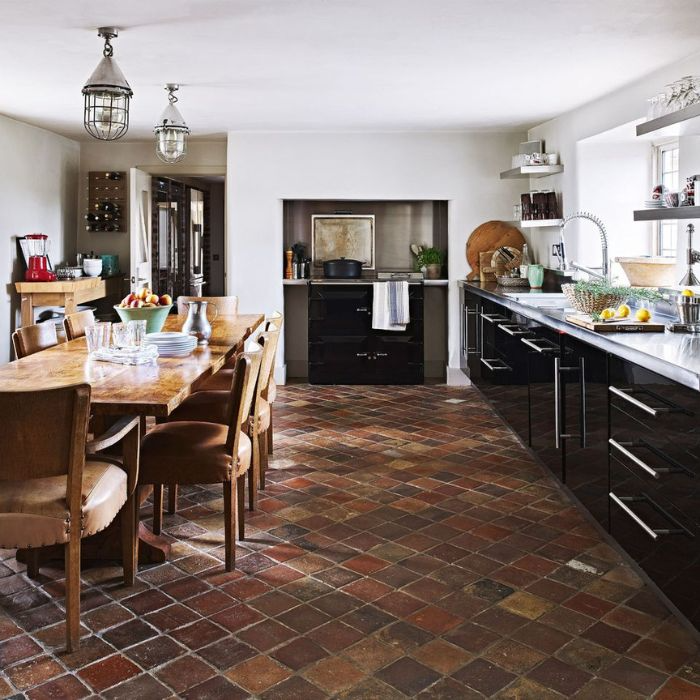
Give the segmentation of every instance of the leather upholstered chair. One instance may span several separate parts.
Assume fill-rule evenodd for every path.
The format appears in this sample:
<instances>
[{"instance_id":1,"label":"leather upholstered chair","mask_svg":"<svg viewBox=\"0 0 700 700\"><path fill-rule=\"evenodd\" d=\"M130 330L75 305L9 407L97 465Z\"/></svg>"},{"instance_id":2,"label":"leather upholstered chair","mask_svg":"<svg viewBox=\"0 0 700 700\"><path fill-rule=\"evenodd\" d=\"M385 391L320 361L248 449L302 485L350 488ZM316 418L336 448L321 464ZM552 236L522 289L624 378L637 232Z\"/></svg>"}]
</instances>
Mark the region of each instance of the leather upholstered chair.
<instances>
[{"instance_id":1,"label":"leather upholstered chair","mask_svg":"<svg viewBox=\"0 0 700 700\"><path fill-rule=\"evenodd\" d=\"M134 580L137 544L135 487L137 478L140 422L138 418L124 418L118 421L102 436L87 443L90 402L90 385L81 384L39 391L0 391L0 418L3 424L0 442L0 548L27 550L28 575L35 577L39 570L39 548L54 545L63 545L66 571L67 648L69 652L78 649L80 642L80 569L81 539L105 529L120 512L125 585L132 585ZM94 454L120 441L123 445L123 460Z\"/></svg>"},{"instance_id":2,"label":"leather upholstered chair","mask_svg":"<svg viewBox=\"0 0 700 700\"><path fill-rule=\"evenodd\" d=\"M273 454L273 436L274 432L273 423L273 415L272 406L276 400L277 392L277 386L274 377L274 368L276 367L277 353L277 348L276 346L273 361L273 369L271 373L267 387L263 389L263 397L270 405L270 423L267 432L267 449L269 454ZM282 332L284 317L281 312L275 310L266 320L265 324L266 330L271 325L275 325Z\"/></svg>"},{"instance_id":3,"label":"leather upholstered chair","mask_svg":"<svg viewBox=\"0 0 700 700\"><path fill-rule=\"evenodd\" d=\"M154 505L153 532L159 534L162 524L162 508L163 484L222 484L224 501L225 561L227 571L233 570L235 563L235 536L237 523L240 537L244 536L243 506L244 502L245 476L250 467L252 452L251 441L242 428L252 405L255 378L261 361L262 350L244 353L236 360L236 369L226 405L226 424L205 423L186 420L174 420L156 425L144 438L141 445L141 464L139 481L141 485L154 485Z\"/></svg>"},{"instance_id":4,"label":"leather upholstered chair","mask_svg":"<svg viewBox=\"0 0 700 700\"><path fill-rule=\"evenodd\" d=\"M58 341L55 324L51 321L43 323L20 327L12 333L12 342L16 358L20 359L50 347L57 345Z\"/></svg>"},{"instance_id":5,"label":"leather upholstered chair","mask_svg":"<svg viewBox=\"0 0 700 700\"><path fill-rule=\"evenodd\" d=\"M262 347L261 361L253 396L250 414L244 428L252 444L252 463L249 475L249 509L254 510L257 506L257 490L264 481L264 471L267 466L267 431L270 414L269 404L263 399L262 392L271 371L274 358L274 351L279 332L273 325L269 331L261 333L256 340ZM218 390L196 392L187 398L171 415L170 420L186 420L220 424L226 421L227 391Z\"/></svg>"},{"instance_id":6,"label":"leather upholstered chair","mask_svg":"<svg viewBox=\"0 0 700 700\"><path fill-rule=\"evenodd\" d=\"M86 310L67 315L63 321L66 337L68 341L85 336L85 328L95 324L96 319L92 310Z\"/></svg>"},{"instance_id":7,"label":"leather upholstered chair","mask_svg":"<svg viewBox=\"0 0 700 700\"><path fill-rule=\"evenodd\" d=\"M177 299L177 306L178 314L188 314L187 302L194 301L205 301L216 308L217 315L226 316L234 316L238 314L238 296L179 296Z\"/></svg>"}]
</instances>

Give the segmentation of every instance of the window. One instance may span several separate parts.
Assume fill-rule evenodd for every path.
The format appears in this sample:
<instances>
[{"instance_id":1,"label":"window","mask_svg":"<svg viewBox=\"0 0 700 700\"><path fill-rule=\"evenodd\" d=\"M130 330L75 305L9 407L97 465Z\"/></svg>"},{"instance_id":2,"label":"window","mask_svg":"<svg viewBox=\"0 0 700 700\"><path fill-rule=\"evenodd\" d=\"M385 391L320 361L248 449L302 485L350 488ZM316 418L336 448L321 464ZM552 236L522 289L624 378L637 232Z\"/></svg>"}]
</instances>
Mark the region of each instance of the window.
<instances>
[{"instance_id":1,"label":"window","mask_svg":"<svg viewBox=\"0 0 700 700\"><path fill-rule=\"evenodd\" d=\"M653 161L654 185L661 184L667 192L679 192L679 146L677 141L654 146ZM677 244L677 221L656 221L655 234L655 254L662 256L675 256Z\"/></svg>"}]
</instances>

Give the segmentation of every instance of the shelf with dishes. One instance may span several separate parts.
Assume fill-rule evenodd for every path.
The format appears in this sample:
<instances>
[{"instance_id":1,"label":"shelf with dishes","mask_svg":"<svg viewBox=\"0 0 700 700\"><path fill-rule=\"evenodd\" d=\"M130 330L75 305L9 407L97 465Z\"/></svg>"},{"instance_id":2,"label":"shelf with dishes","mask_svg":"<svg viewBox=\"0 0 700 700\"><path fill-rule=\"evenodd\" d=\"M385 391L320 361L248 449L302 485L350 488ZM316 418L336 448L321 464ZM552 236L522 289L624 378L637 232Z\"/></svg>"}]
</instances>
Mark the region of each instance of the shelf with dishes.
<instances>
[{"instance_id":1,"label":"shelf with dishes","mask_svg":"<svg viewBox=\"0 0 700 700\"><path fill-rule=\"evenodd\" d=\"M691 219L700 219L700 206L680 206L676 207L661 207L649 208L633 211L634 221L655 221L668 220Z\"/></svg>"},{"instance_id":2,"label":"shelf with dishes","mask_svg":"<svg viewBox=\"0 0 700 700\"><path fill-rule=\"evenodd\" d=\"M686 76L670 84L665 86L664 92L658 94L648 100L647 121L636 126L636 136L642 136L652 134L656 137L667 137L700 133L700 79L696 76Z\"/></svg>"},{"instance_id":3,"label":"shelf with dishes","mask_svg":"<svg viewBox=\"0 0 700 700\"><path fill-rule=\"evenodd\" d=\"M500 172L500 179L540 178L545 177L563 172L563 165L535 164L537 165L524 165L504 171Z\"/></svg>"}]
</instances>

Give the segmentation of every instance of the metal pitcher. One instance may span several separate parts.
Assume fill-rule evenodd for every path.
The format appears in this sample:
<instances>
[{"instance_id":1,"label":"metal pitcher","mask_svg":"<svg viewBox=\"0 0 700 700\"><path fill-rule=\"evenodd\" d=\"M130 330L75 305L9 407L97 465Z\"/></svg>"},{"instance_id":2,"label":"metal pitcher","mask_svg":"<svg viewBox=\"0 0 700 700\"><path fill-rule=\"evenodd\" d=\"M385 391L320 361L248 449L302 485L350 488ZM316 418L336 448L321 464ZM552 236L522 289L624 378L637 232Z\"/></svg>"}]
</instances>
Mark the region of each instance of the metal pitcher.
<instances>
[{"instance_id":1,"label":"metal pitcher","mask_svg":"<svg viewBox=\"0 0 700 700\"><path fill-rule=\"evenodd\" d=\"M213 321L217 318L218 311L213 303L206 301L199 300L186 302L188 306L188 315L181 332L197 337L198 345L207 345L212 333L212 329L211 324L207 317L207 308L210 303L213 308L215 313Z\"/></svg>"}]
</instances>

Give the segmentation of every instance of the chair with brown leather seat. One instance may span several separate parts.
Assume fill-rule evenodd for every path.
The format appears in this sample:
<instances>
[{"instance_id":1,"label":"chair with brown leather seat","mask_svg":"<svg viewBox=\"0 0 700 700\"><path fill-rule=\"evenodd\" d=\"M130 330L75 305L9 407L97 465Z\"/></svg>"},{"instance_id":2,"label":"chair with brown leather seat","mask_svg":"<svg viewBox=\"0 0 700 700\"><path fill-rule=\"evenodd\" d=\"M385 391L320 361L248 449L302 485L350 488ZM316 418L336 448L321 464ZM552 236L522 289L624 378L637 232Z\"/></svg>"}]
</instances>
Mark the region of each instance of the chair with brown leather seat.
<instances>
[{"instance_id":1,"label":"chair with brown leather seat","mask_svg":"<svg viewBox=\"0 0 700 700\"><path fill-rule=\"evenodd\" d=\"M277 386L274 377L274 368L276 367L277 353L277 348L275 348L273 363L273 369L267 387L263 389L263 397L270 405L270 424L267 433L267 446L268 454L273 454L273 437L274 431L272 406L277 398ZM282 312L276 311L266 318L266 330L270 325L274 325L282 332L284 317Z\"/></svg>"},{"instance_id":2,"label":"chair with brown leather seat","mask_svg":"<svg viewBox=\"0 0 700 700\"><path fill-rule=\"evenodd\" d=\"M187 303L193 301L204 301L215 307L217 315L226 316L236 316L238 313L238 296L178 296L177 303L178 314L188 314L188 308Z\"/></svg>"},{"instance_id":3,"label":"chair with brown leather seat","mask_svg":"<svg viewBox=\"0 0 700 700\"><path fill-rule=\"evenodd\" d=\"M153 532L159 534L162 524L162 506L163 484L222 484L224 501L225 561L227 570L231 571L235 564L235 536L237 524L240 538L244 537L243 505L246 473L250 469L252 448L250 440L241 427L252 405L252 392L250 388L255 382L252 370L254 363L259 367L262 351L244 353L238 358L226 410L227 416L226 425L182 420L158 424L144 438L141 445L141 463L139 484L154 486Z\"/></svg>"},{"instance_id":4,"label":"chair with brown leather seat","mask_svg":"<svg viewBox=\"0 0 700 700\"><path fill-rule=\"evenodd\" d=\"M0 548L27 550L28 574L34 578L39 572L39 548L61 544L64 549L66 579L67 651L78 650L80 641L80 565L81 539L106 528L121 511L122 545L125 585L133 585L137 544L135 487L137 478L140 422L138 418L124 418L113 425L108 433L88 443L87 436L90 401L90 385L82 384L40 391L0 391L0 419L3 425L0 440ZM123 442L123 460L94 454L119 442Z\"/></svg>"},{"instance_id":5,"label":"chair with brown leather seat","mask_svg":"<svg viewBox=\"0 0 700 700\"><path fill-rule=\"evenodd\" d=\"M92 309L86 310L66 315L63 322L66 335L68 341L85 336L85 328L94 325L96 320Z\"/></svg>"},{"instance_id":6,"label":"chair with brown leather seat","mask_svg":"<svg viewBox=\"0 0 700 700\"><path fill-rule=\"evenodd\" d=\"M14 331L12 335L12 342L16 358L20 359L50 347L57 345L58 341L55 324L51 321L38 324L24 326Z\"/></svg>"},{"instance_id":7,"label":"chair with brown leather seat","mask_svg":"<svg viewBox=\"0 0 700 700\"><path fill-rule=\"evenodd\" d=\"M273 325L270 331L259 334L257 342L262 348L260 367L255 386L249 419L245 426L246 433L250 439L253 447L252 462L248 483L249 493L249 509L254 510L257 506L257 493L259 485L264 478L263 469L267 467L266 431L269 421L269 405L262 397L262 388L266 382L271 370L276 342L279 332ZM188 397L171 415L170 420L187 420L221 424L226 421L226 407L229 392L221 390L197 392Z\"/></svg>"}]
</instances>

